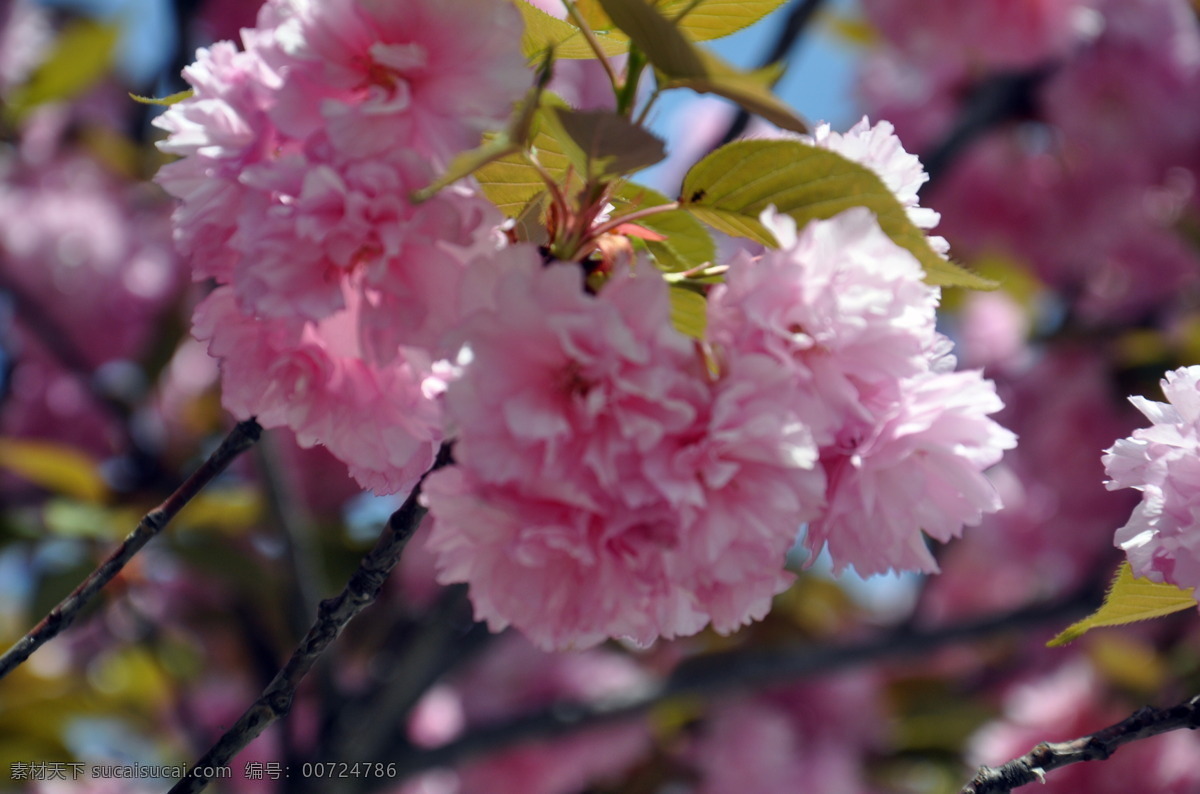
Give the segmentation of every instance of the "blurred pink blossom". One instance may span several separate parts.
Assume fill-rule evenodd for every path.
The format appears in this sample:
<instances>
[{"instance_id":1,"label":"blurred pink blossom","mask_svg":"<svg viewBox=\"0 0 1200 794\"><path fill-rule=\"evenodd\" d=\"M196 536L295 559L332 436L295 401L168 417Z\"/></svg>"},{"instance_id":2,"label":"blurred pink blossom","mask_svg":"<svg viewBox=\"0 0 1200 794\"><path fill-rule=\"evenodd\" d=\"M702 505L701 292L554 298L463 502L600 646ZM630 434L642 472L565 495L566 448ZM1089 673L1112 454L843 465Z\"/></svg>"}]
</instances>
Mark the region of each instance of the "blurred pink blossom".
<instances>
[{"instance_id":1,"label":"blurred pink blossom","mask_svg":"<svg viewBox=\"0 0 1200 794\"><path fill-rule=\"evenodd\" d=\"M879 709L882 697L876 676L868 673L851 673L714 703L686 755L701 781L693 790L696 794L791 794L801 780L805 790L843 794L867 794L875 789L869 784L865 768L867 759L885 737Z\"/></svg>"},{"instance_id":2,"label":"blurred pink blossom","mask_svg":"<svg viewBox=\"0 0 1200 794\"><path fill-rule=\"evenodd\" d=\"M481 660L450 682L431 689L413 711L409 731L418 745L438 746L476 727L549 706L559 700L594 700L628 695L649 682L631 657L600 649L579 653L545 654L514 633L498 639ZM440 770L419 777L402 787L396 794L471 794L478 791L499 794L573 794L596 782L616 779L651 747L650 731L643 722L635 720L591 729L565 737L531 741L467 764L454 771Z\"/></svg>"},{"instance_id":3,"label":"blurred pink blossom","mask_svg":"<svg viewBox=\"0 0 1200 794\"><path fill-rule=\"evenodd\" d=\"M890 43L915 60L921 61L945 59L972 67L1012 69L1032 66L1051 58L1067 54L1072 46L1092 34L1100 23L1091 9L1092 0L974 0L964 3L953 0L865 0L864 5L868 17Z\"/></svg>"}]
</instances>

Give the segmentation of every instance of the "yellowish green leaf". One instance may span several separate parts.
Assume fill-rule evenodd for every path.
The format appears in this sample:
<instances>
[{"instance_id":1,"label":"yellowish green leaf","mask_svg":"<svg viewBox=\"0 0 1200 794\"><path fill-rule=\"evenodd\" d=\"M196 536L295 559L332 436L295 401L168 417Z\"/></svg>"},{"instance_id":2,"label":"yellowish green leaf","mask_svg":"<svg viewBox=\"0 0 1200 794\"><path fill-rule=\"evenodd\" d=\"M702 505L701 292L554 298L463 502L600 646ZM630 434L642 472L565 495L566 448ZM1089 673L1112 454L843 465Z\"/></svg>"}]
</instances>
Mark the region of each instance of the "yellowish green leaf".
<instances>
[{"instance_id":1,"label":"yellowish green leaf","mask_svg":"<svg viewBox=\"0 0 1200 794\"><path fill-rule=\"evenodd\" d=\"M608 111L583 111L566 108L558 108L551 111L564 137L558 138L572 143L583 160L577 164L591 179L619 176L639 170L662 160L665 156L664 144L660 139L616 112Z\"/></svg>"},{"instance_id":2,"label":"yellowish green leaf","mask_svg":"<svg viewBox=\"0 0 1200 794\"><path fill-rule=\"evenodd\" d=\"M1135 578L1128 562L1122 563L1101 607L1093 614L1067 628L1048 643L1048 647L1058 647L1071 642L1094 628L1118 626L1165 616L1185 609L1198 607L1192 589L1184 589L1165 583L1156 583L1146 579Z\"/></svg>"},{"instance_id":3,"label":"yellowish green leaf","mask_svg":"<svg viewBox=\"0 0 1200 794\"><path fill-rule=\"evenodd\" d=\"M671 0L655 4L661 15L668 19L691 41L709 41L732 34L757 22L783 5L787 0ZM604 11L599 0L578 0L576 6L592 29L612 35L620 35L612 20ZM678 16L692 6L683 18Z\"/></svg>"},{"instance_id":4,"label":"yellowish green leaf","mask_svg":"<svg viewBox=\"0 0 1200 794\"><path fill-rule=\"evenodd\" d=\"M670 20L663 16L661 12L644 0L599 0L601 7L610 18L638 47L655 67L670 77L696 77L705 74L705 67L699 51Z\"/></svg>"},{"instance_id":5,"label":"yellowish green leaf","mask_svg":"<svg viewBox=\"0 0 1200 794\"><path fill-rule=\"evenodd\" d=\"M700 92L717 94L733 101L785 129L805 132L806 126L797 114L771 92L771 83L780 75L777 68L744 72L711 53L696 47L685 33L687 20L700 9L693 10L679 27L664 15L664 11L651 5L645 0L599 0L600 4L614 22L629 36L659 73L661 85L666 88L685 87Z\"/></svg>"},{"instance_id":6,"label":"yellowish green leaf","mask_svg":"<svg viewBox=\"0 0 1200 794\"><path fill-rule=\"evenodd\" d=\"M508 217L517 217L530 201L547 188L537 166L553 179L561 184L571 167L571 161L562 142L551 133L552 125L544 123L544 110L535 115L528 153L519 151L492 161L474 173L484 195Z\"/></svg>"},{"instance_id":7,"label":"yellowish green leaf","mask_svg":"<svg viewBox=\"0 0 1200 794\"><path fill-rule=\"evenodd\" d=\"M770 231L754 216L736 211L730 211L697 205L689 205L689 209L696 218L718 230L730 235L747 238L769 247L778 247L778 242Z\"/></svg>"},{"instance_id":8,"label":"yellowish green leaf","mask_svg":"<svg viewBox=\"0 0 1200 794\"><path fill-rule=\"evenodd\" d=\"M683 201L701 220L727 233L751 238L766 244L776 244L758 219L761 212L770 205L794 219L800 228L811 220L826 219L853 207L865 207L874 213L882 229L892 240L912 253L924 268L928 283L991 290L996 284L954 264L932 249L923 231L911 222L903 205L873 171L834 152L794 140L748 140L725 145L700 161L685 176L682 191Z\"/></svg>"},{"instance_id":9,"label":"yellowish green leaf","mask_svg":"<svg viewBox=\"0 0 1200 794\"><path fill-rule=\"evenodd\" d=\"M190 98L195 94L194 89L188 89L183 91L177 92L164 97L158 98L148 97L130 93L129 96L138 103L162 106L170 106Z\"/></svg>"},{"instance_id":10,"label":"yellowish green leaf","mask_svg":"<svg viewBox=\"0 0 1200 794\"><path fill-rule=\"evenodd\" d=\"M705 298L696 292L681 286L672 285L669 291L671 320L675 328L685 335L698 339L703 338L706 325L706 312L707 304Z\"/></svg>"},{"instance_id":11,"label":"yellowish green leaf","mask_svg":"<svg viewBox=\"0 0 1200 794\"><path fill-rule=\"evenodd\" d=\"M77 19L68 24L59 35L45 60L35 69L28 81L14 90L10 96L6 112L11 120L18 120L35 107L49 102L70 100L84 92L104 77L112 63L119 32L117 26L86 19Z\"/></svg>"},{"instance_id":12,"label":"yellowish green leaf","mask_svg":"<svg viewBox=\"0 0 1200 794\"><path fill-rule=\"evenodd\" d=\"M224 489L203 491L190 501L178 516L176 523L183 528L205 528L234 533L253 527L261 520L263 509L262 497L257 489L249 487L233 487Z\"/></svg>"},{"instance_id":13,"label":"yellowish green leaf","mask_svg":"<svg viewBox=\"0 0 1200 794\"><path fill-rule=\"evenodd\" d=\"M711 261L716 257L715 245L707 229L690 213L684 210L677 210L648 216L638 220L637 224L665 236L663 241L648 240L643 243L661 269L670 272L676 272L690 269ZM617 190L612 200L616 207L613 214L618 216L641 209L670 203L670 199L655 191L634 183L626 183Z\"/></svg>"},{"instance_id":14,"label":"yellowish green leaf","mask_svg":"<svg viewBox=\"0 0 1200 794\"><path fill-rule=\"evenodd\" d=\"M692 41L709 41L732 34L749 26L762 19L783 5L787 0L700 0L676 25ZM669 0L658 5L664 16L674 20L678 14L692 4L692 0Z\"/></svg>"},{"instance_id":15,"label":"yellowish green leaf","mask_svg":"<svg viewBox=\"0 0 1200 794\"><path fill-rule=\"evenodd\" d=\"M1164 658L1146 641L1129 633L1109 632L1092 635L1087 642L1087 653L1094 667L1107 679L1126 689L1147 694L1158 692L1169 678L1170 672Z\"/></svg>"},{"instance_id":16,"label":"yellowish green leaf","mask_svg":"<svg viewBox=\"0 0 1200 794\"><path fill-rule=\"evenodd\" d=\"M513 0L524 19L525 26L522 42L522 49L526 57L533 59L552 48L554 57L564 59L589 59L597 57L579 28L569 22L550 15L522 0ZM601 30L594 30L594 34L603 52L608 56L618 55L628 51L629 42L626 37L607 33Z\"/></svg>"},{"instance_id":17,"label":"yellowish green leaf","mask_svg":"<svg viewBox=\"0 0 1200 794\"><path fill-rule=\"evenodd\" d=\"M97 463L89 456L70 446L54 442L19 439L0 439L0 467L5 469L51 492L74 497L86 501L101 501L106 497L108 490Z\"/></svg>"},{"instance_id":18,"label":"yellowish green leaf","mask_svg":"<svg viewBox=\"0 0 1200 794\"><path fill-rule=\"evenodd\" d=\"M94 538L105 540L121 539L136 527L142 515L133 507L112 507L92 502L83 502L66 498L54 498L46 504L42 512L42 519L48 531L58 536Z\"/></svg>"},{"instance_id":19,"label":"yellowish green leaf","mask_svg":"<svg viewBox=\"0 0 1200 794\"><path fill-rule=\"evenodd\" d=\"M771 88L781 72L779 66L751 71L743 71L725 61L714 54L704 51L699 51L705 70L703 74L693 76L667 77L662 84L664 88L684 87L703 93L712 93L734 101L750 112L760 116L781 128L797 132L805 132L808 126L788 105L774 95Z\"/></svg>"}]
</instances>

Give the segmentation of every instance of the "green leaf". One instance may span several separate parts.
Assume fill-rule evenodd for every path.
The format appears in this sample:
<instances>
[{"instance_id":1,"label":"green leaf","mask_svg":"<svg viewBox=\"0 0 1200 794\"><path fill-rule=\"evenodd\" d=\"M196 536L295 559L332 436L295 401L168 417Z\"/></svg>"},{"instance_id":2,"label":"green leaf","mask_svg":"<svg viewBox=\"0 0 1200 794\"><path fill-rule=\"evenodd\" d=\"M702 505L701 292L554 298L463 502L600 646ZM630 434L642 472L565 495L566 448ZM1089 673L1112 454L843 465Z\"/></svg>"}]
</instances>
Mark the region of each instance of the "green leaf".
<instances>
[{"instance_id":1,"label":"green leaf","mask_svg":"<svg viewBox=\"0 0 1200 794\"><path fill-rule=\"evenodd\" d=\"M706 325L706 300L703 296L692 290L682 286L672 285L669 290L671 320L676 329L688 336L699 339L703 338Z\"/></svg>"},{"instance_id":2,"label":"green leaf","mask_svg":"<svg viewBox=\"0 0 1200 794\"><path fill-rule=\"evenodd\" d=\"M760 214L769 204L793 218L800 227L814 219L827 219L851 207L865 207L873 212L885 234L920 260L930 284L985 289L995 288L996 284L953 264L932 249L923 231L910 221L904 207L873 171L831 151L794 140L751 140L731 143L706 156L687 173L682 188L683 201L699 219L726 233L750 238L768 245L777 245L769 232L758 220Z\"/></svg>"},{"instance_id":3,"label":"green leaf","mask_svg":"<svg viewBox=\"0 0 1200 794\"><path fill-rule=\"evenodd\" d=\"M687 17L681 26L666 18L661 11L643 0L598 0L611 18L634 42L659 72L661 85L665 88L685 87L700 92L717 94L738 103L750 111L785 129L803 132L808 128L799 116L771 92L770 86L780 73L777 68L752 71L740 70L717 56L695 46L684 33Z\"/></svg>"},{"instance_id":4,"label":"green leaf","mask_svg":"<svg viewBox=\"0 0 1200 794\"><path fill-rule=\"evenodd\" d=\"M784 4L787 0L701 0L677 25L682 32L693 41L708 41L726 36L748 27L771 13ZM658 5L664 15L674 20L693 0L670 0Z\"/></svg>"},{"instance_id":5,"label":"green leaf","mask_svg":"<svg viewBox=\"0 0 1200 794\"><path fill-rule=\"evenodd\" d=\"M685 271L711 261L716 257L715 245L707 229L687 210L677 210L648 216L635 221L638 225L667 236L663 241L643 241L646 247L661 269L670 272ZM618 216L640 209L670 203L670 199L655 191L634 183L626 183L618 188L613 197L616 208L613 215Z\"/></svg>"},{"instance_id":6,"label":"green leaf","mask_svg":"<svg viewBox=\"0 0 1200 794\"><path fill-rule=\"evenodd\" d=\"M53 534L66 537L95 538L109 540L121 539L137 526L142 514L132 507L112 507L92 502L81 502L73 499L55 498L45 504L42 511L42 520L46 529Z\"/></svg>"},{"instance_id":7,"label":"green leaf","mask_svg":"<svg viewBox=\"0 0 1200 794\"><path fill-rule=\"evenodd\" d=\"M789 106L773 94L772 87L779 77L781 68L776 66L754 71L743 71L711 53L700 51L705 71L702 75L674 77L667 76L663 83L664 88L689 88L701 93L712 93L734 101L750 112L758 115L781 128L797 132L805 132L808 126Z\"/></svg>"},{"instance_id":8,"label":"green leaf","mask_svg":"<svg viewBox=\"0 0 1200 794\"><path fill-rule=\"evenodd\" d=\"M257 525L260 521L264 512L262 496L256 488L246 486L204 491L191 500L178 515L177 523L181 528L194 529L213 529L234 534Z\"/></svg>"},{"instance_id":9,"label":"green leaf","mask_svg":"<svg viewBox=\"0 0 1200 794\"><path fill-rule=\"evenodd\" d=\"M551 48L556 59L589 59L597 57L579 28L568 22L552 16L522 0L514 0L524 20L525 26L522 42L522 52L532 60ZM615 36L596 29L594 34L605 54L611 56L628 52L629 42L627 38L619 35Z\"/></svg>"},{"instance_id":10,"label":"green leaf","mask_svg":"<svg viewBox=\"0 0 1200 794\"><path fill-rule=\"evenodd\" d=\"M129 92L129 96L138 103L163 106L170 106L190 98L195 94L194 89L189 89L178 92L159 98L146 97Z\"/></svg>"},{"instance_id":11,"label":"green leaf","mask_svg":"<svg viewBox=\"0 0 1200 794\"><path fill-rule=\"evenodd\" d=\"M550 177L561 183L572 165L564 146L550 131L554 125L547 124L544 115L547 111L541 110L535 115L529 153L522 151L507 155L487 164L474 173L484 195L498 207L507 217L518 217L529 202L545 190L546 186L538 169L530 159L532 157Z\"/></svg>"},{"instance_id":12,"label":"green leaf","mask_svg":"<svg viewBox=\"0 0 1200 794\"><path fill-rule=\"evenodd\" d=\"M60 33L47 57L32 74L26 83L16 88L10 96L6 114L11 120L18 120L35 107L49 102L69 100L81 94L103 78L112 63L119 32L117 26L84 19L71 21Z\"/></svg>"},{"instance_id":13,"label":"green leaf","mask_svg":"<svg viewBox=\"0 0 1200 794\"><path fill-rule=\"evenodd\" d=\"M32 440L0 439L0 466L49 491L87 501L98 502L106 497L108 490L97 463L89 456L69 446L52 442Z\"/></svg>"},{"instance_id":14,"label":"green leaf","mask_svg":"<svg viewBox=\"0 0 1200 794\"><path fill-rule=\"evenodd\" d=\"M1120 566L1103 604L1095 613L1069 627L1046 644L1050 647L1058 647L1071 642L1094 628L1117 626L1164 616L1185 609L1197 607L1197 602L1192 590L1134 577L1130 564L1124 561Z\"/></svg>"},{"instance_id":15,"label":"green leaf","mask_svg":"<svg viewBox=\"0 0 1200 794\"><path fill-rule=\"evenodd\" d=\"M583 162L578 164L591 180L619 176L639 170L662 160L665 156L664 144L660 139L616 112L608 111L583 111L559 108L552 111L560 129L582 156Z\"/></svg>"},{"instance_id":16,"label":"green leaf","mask_svg":"<svg viewBox=\"0 0 1200 794\"><path fill-rule=\"evenodd\" d=\"M695 77L705 74L705 66L698 49L689 41L674 23L666 18L653 6L643 0L599 0L600 5L609 17L638 47L654 66L670 77Z\"/></svg>"},{"instance_id":17,"label":"green leaf","mask_svg":"<svg viewBox=\"0 0 1200 794\"><path fill-rule=\"evenodd\" d=\"M787 0L701 0L697 3L693 0L669 0L657 4L660 14L670 20L690 41L709 41L729 35L750 26L782 6ZM603 32L611 36L620 35L612 20L602 9L600 0L578 0L576 6L593 30ZM680 20L678 15L691 5L695 6Z\"/></svg>"}]
</instances>

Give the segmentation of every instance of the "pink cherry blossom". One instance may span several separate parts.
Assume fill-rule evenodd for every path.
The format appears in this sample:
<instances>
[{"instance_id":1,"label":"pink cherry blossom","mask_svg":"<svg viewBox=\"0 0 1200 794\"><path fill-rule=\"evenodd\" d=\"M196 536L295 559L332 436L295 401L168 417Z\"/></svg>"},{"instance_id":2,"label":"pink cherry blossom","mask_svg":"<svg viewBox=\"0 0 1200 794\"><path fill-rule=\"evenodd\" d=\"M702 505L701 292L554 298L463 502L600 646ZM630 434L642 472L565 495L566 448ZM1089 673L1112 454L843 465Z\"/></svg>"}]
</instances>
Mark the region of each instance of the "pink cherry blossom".
<instances>
[{"instance_id":1,"label":"pink cherry blossom","mask_svg":"<svg viewBox=\"0 0 1200 794\"><path fill-rule=\"evenodd\" d=\"M820 506L823 483L811 434L779 405L780 369L767 360L748 359L715 381L690 343L670 326L666 286L658 273L644 266L615 274L596 297L585 294L577 265L517 262L495 281L491 304L472 316L464 335L470 362L445 395L458 435L455 467L430 476L424 493L435 522L429 539L443 582L469 582L477 616L497 629L513 623L541 647L586 646L615 635L641 642L696 632L709 622L724 633L767 613L771 597L789 583L781 565L800 524Z\"/></svg>"},{"instance_id":2,"label":"pink cherry blossom","mask_svg":"<svg viewBox=\"0 0 1200 794\"><path fill-rule=\"evenodd\" d=\"M1013 435L986 417L1003 407L992 385L976 372L949 372L954 362L945 354L948 343L933 330L938 291L922 282L923 271L913 256L885 236L869 212L858 208L796 230L790 219L767 212L761 218L782 245L754 261L746 255L732 264L725 284L714 289L709 303L709 334L721 358L731 360L750 354L767 356L787 374L791 416L812 429L828 480L827 510L810 523L806 543L814 554L827 544L838 570L852 564L861 575L896 569L935 570L921 531L944 542L1000 507L996 491L981 473L1014 444Z\"/></svg>"},{"instance_id":3,"label":"pink cherry blossom","mask_svg":"<svg viewBox=\"0 0 1200 794\"><path fill-rule=\"evenodd\" d=\"M960 534L964 525L977 526L984 514L997 511L1002 506L996 489L981 472L999 461L1004 450L1015 446L1015 436L986 417L1003 407L992 383L975 371L924 373L898 382L895 394L888 388L866 400L874 412L869 422L848 421L833 445L822 450L822 459L829 477L829 511L810 525L806 543L814 555L826 543L837 571L851 564L861 576L892 569L934 571L938 568L920 532L944 543Z\"/></svg>"},{"instance_id":4,"label":"pink cherry blossom","mask_svg":"<svg viewBox=\"0 0 1200 794\"><path fill-rule=\"evenodd\" d=\"M857 672L715 702L699 726L696 738L687 749L685 761L693 767L700 783L692 790L697 794L734 794L751 791L757 794L787 794L797 790L797 781L804 781L805 790L846 794L864 794L874 790L868 782L865 767L869 755L882 738L879 710L881 696L879 680L875 675Z\"/></svg>"},{"instance_id":5,"label":"pink cherry blossom","mask_svg":"<svg viewBox=\"0 0 1200 794\"><path fill-rule=\"evenodd\" d=\"M1192 366L1167 373L1161 385L1168 402L1161 404L1136 395L1129 399L1152 424L1115 443L1103 457L1109 489L1132 488L1142 492L1142 500L1126 524L1117 531L1116 544L1125 551L1135 575L1188 588L1200 587L1200 526L1196 519L1200 506L1200 367Z\"/></svg>"},{"instance_id":6,"label":"pink cherry blossom","mask_svg":"<svg viewBox=\"0 0 1200 794\"><path fill-rule=\"evenodd\" d=\"M1012 69L1031 66L1069 51L1070 47L1093 32L1097 25L1090 0L980 0L962 4L954 0L868 0L863 4L868 16L892 44L916 59L955 59L971 66Z\"/></svg>"},{"instance_id":7,"label":"pink cherry blossom","mask_svg":"<svg viewBox=\"0 0 1200 794\"><path fill-rule=\"evenodd\" d=\"M650 683L631 657L601 649L565 654L548 654L538 650L518 634L509 634L498 639L485 656L451 680L430 690L415 707L410 723L410 735L417 745L435 747L455 738L474 726L492 724L530 710L548 707L560 700L594 700L626 696ZM397 794L496 792L500 794L573 794L597 782L615 778L650 750L652 740L646 722L636 719L590 729L581 734L532 742L462 765L458 770L438 770L415 779L399 789Z\"/></svg>"},{"instance_id":8,"label":"pink cherry blossom","mask_svg":"<svg viewBox=\"0 0 1200 794\"><path fill-rule=\"evenodd\" d=\"M531 82L518 45L522 31L519 15L510 3L472 0L400 0L386 3L343 0L315 3L298 0L270 0L260 13L258 31L247 38L247 47L261 50L264 59L284 76L272 118L291 137L303 140L326 135L336 151L350 157L374 157L402 143L444 162L450 155L477 143L480 132L505 120L512 103Z\"/></svg>"},{"instance_id":9,"label":"pink cherry blossom","mask_svg":"<svg viewBox=\"0 0 1200 794\"><path fill-rule=\"evenodd\" d=\"M756 260L744 254L733 262L724 284L714 288L709 298L709 338L732 359L751 352L766 355L791 372L797 384L798 411L821 445L828 444L849 415L868 416L858 386L916 375L927 368L925 350L932 344L938 291L922 282L923 272L915 258L888 239L866 209L851 209L827 221L811 222L798 232L792 219L767 211L762 220L780 241L780 249L768 251Z\"/></svg>"},{"instance_id":10,"label":"pink cherry blossom","mask_svg":"<svg viewBox=\"0 0 1200 794\"><path fill-rule=\"evenodd\" d=\"M814 129L811 139L815 145L828 149L869 168L877 174L906 209L910 220L921 229L929 230L936 227L941 216L931 209L920 207L917 194L920 187L929 179L919 159L905 150L891 123L883 120L872 126L865 116L844 134L833 132L829 124L820 124ZM929 238L930 244L940 253L944 254L950 249L946 239L934 236Z\"/></svg>"},{"instance_id":11,"label":"pink cherry blossom","mask_svg":"<svg viewBox=\"0 0 1200 794\"><path fill-rule=\"evenodd\" d=\"M208 343L209 354L220 359L224 404L239 420L255 416L264 427L292 427L302 447L321 444L348 465L351 473L364 487L383 493L409 489L431 463L442 436L440 410L433 399L444 385L419 351L401 351L388 366L372 366L365 360L357 341L354 292L346 290L347 308L319 324L249 317L239 310L229 287L221 287L196 309L194 334Z\"/></svg>"}]
</instances>

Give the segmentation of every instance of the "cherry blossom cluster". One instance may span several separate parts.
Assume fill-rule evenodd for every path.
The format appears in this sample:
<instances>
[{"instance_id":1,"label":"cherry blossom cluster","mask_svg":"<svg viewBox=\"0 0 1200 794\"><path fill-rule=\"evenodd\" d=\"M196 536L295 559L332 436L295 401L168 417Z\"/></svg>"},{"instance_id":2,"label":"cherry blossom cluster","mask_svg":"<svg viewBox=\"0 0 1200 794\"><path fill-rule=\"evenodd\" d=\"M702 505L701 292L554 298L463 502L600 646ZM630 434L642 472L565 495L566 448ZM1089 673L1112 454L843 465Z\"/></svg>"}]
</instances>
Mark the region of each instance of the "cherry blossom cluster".
<instances>
[{"instance_id":1,"label":"cherry blossom cluster","mask_svg":"<svg viewBox=\"0 0 1200 794\"><path fill-rule=\"evenodd\" d=\"M169 109L156 123L171 134L160 148L183 158L162 168L157 181L182 202L175 218L177 243L192 262L196 279L212 278L219 285L196 313L195 332L221 362L225 404L239 419L255 415L265 427L288 426L305 446L322 444L348 464L359 483L380 492L406 490L431 463L442 436L433 350L451 312L456 283L467 260L495 249L498 214L489 204L463 191L447 191L418 206L408 199L456 152L476 144L481 130L500 123L529 81L519 50L520 20L507 2L408 0L383 4L339 0L319 3L273 0L262 7L256 28L243 30L244 50L227 41L202 50L185 74L195 96Z\"/></svg>"},{"instance_id":2,"label":"cherry blossom cluster","mask_svg":"<svg viewBox=\"0 0 1200 794\"><path fill-rule=\"evenodd\" d=\"M225 406L240 418L256 416L265 427L289 426L304 446L325 445L365 487L381 492L404 491L431 465L438 444L453 441L454 464L428 477L423 496L433 520L428 539L441 583L468 582L476 615L497 630L513 624L543 648L586 647L617 636L642 644L712 628L724 634L763 616L792 579L784 565L804 525L811 555L827 546L837 568L937 570L925 536L945 541L1000 505L984 474L1015 438L988 417L1002 406L991 384L975 372L954 372L949 342L934 329L939 290L925 284L918 259L890 239L865 208L803 226L769 209L761 218L781 246L760 256L734 256L725 283L707 291L707 333L700 339L687 338L671 321L671 286L648 259L629 256L587 279L583 267L499 234L500 212L468 187L455 186L418 205L410 199L451 157L501 121L531 77L522 64L513 9L499 0L448 3L270 0L239 50L227 42L202 51L186 75L196 94L164 114L165 150L183 157L163 170L159 182L183 201L176 217L177 241L216 288L195 312L194 331L221 365ZM886 125L864 121L843 136L821 127L813 141L875 169L922 228L934 227L938 215L917 205L916 189L927 177Z\"/></svg>"},{"instance_id":3,"label":"cherry blossom cluster","mask_svg":"<svg viewBox=\"0 0 1200 794\"><path fill-rule=\"evenodd\" d=\"M1126 552L1135 575L1188 588L1200 586L1200 475L1200 366L1189 366L1167 373L1161 384L1167 403L1158 403L1136 395L1129 399L1152 424L1115 443L1102 459L1110 479L1106 485L1111 489L1132 488L1142 492L1142 499L1125 525L1116 532L1116 544Z\"/></svg>"}]
</instances>

